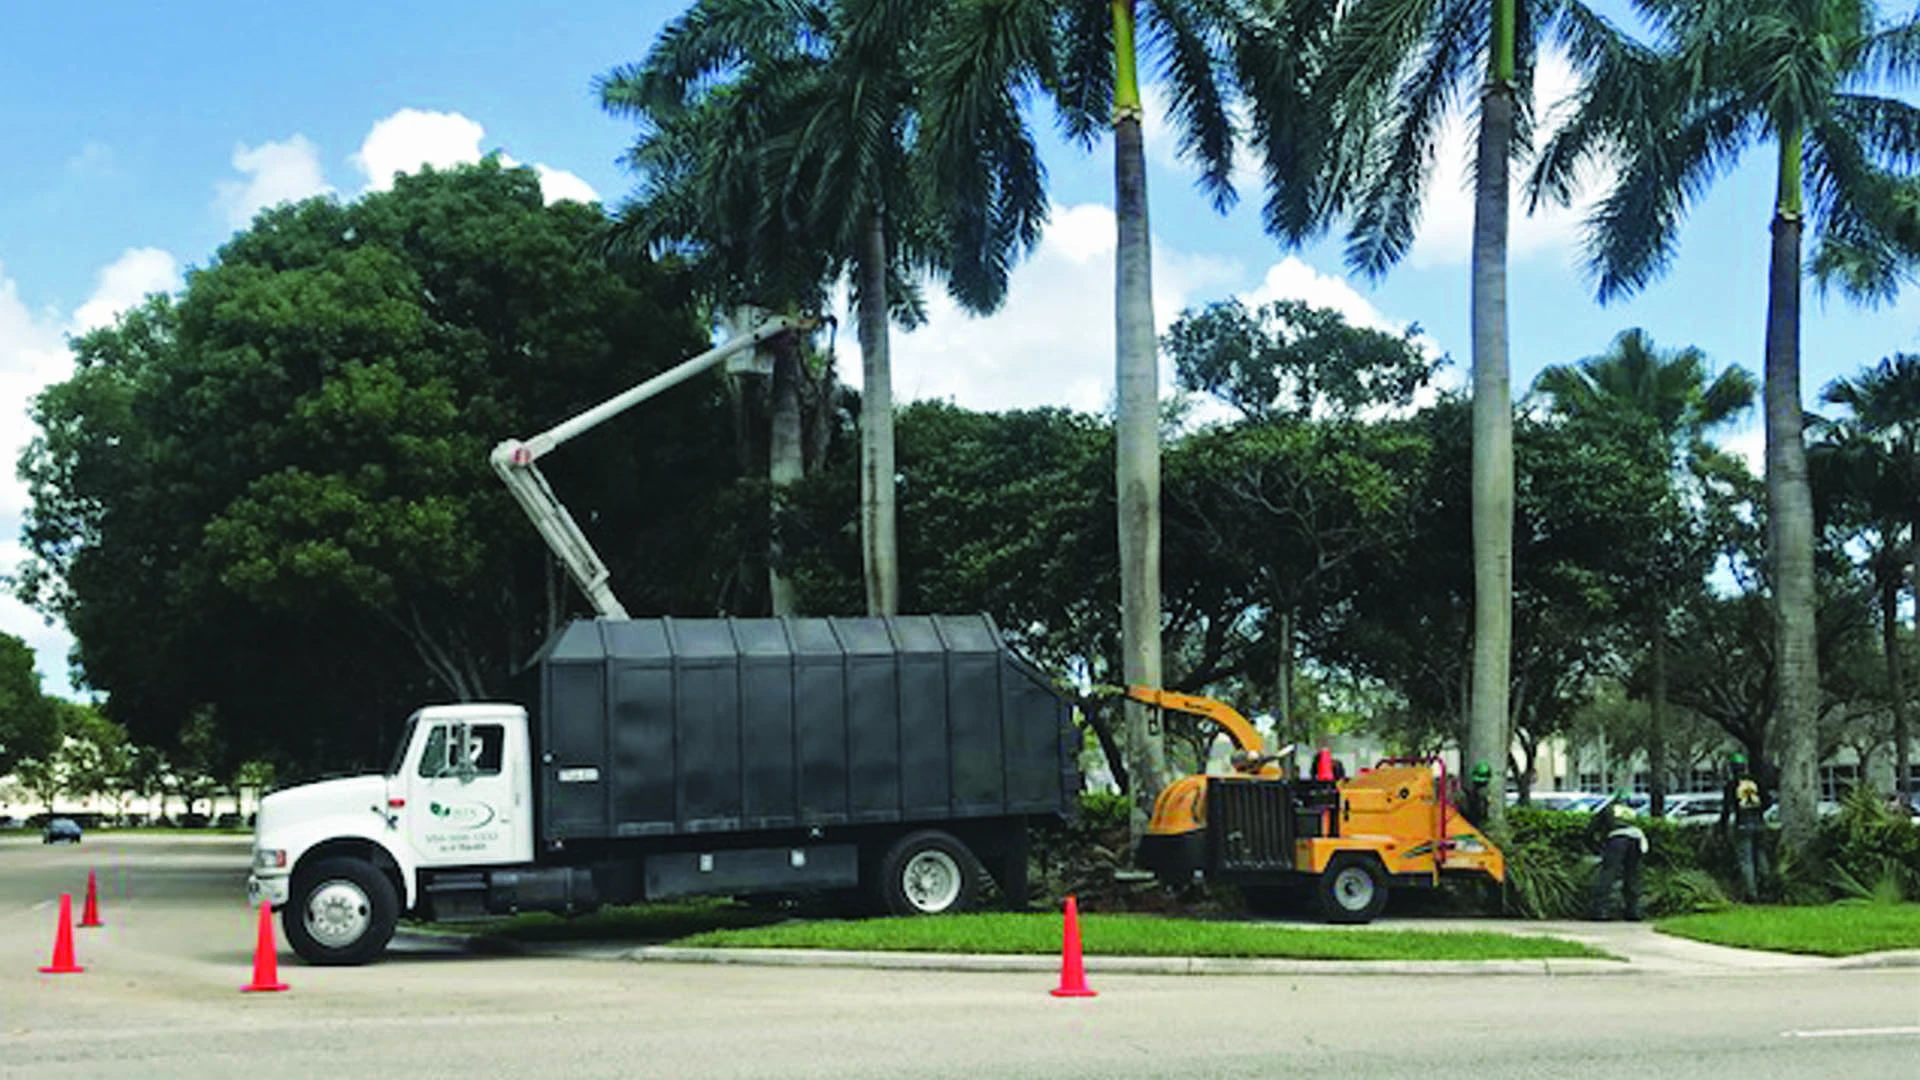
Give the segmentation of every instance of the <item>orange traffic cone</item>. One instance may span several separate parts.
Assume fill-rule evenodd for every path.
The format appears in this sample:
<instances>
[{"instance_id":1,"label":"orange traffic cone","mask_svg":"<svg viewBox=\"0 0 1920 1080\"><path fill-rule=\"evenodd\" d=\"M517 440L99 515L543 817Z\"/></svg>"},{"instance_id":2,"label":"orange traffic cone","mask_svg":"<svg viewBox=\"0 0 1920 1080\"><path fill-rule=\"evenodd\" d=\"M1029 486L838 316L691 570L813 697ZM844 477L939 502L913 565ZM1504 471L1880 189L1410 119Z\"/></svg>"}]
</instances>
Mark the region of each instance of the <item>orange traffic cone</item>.
<instances>
[{"instance_id":1,"label":"orange traffic cone","mask_svg":"<svg viewBox=\"0 0 1920 1080\"><path fill-rule=\"evenodd\" d=\"M270 904L263 901L259 908L258 931L254 960L252 982L242 988L242 992L275 992L288 990L290 986L279 981L277 971L277 952Z\"/></svg>"},{"instance_id":2,"label":"orange traffic cone","mask_svg":"<svg viewBox=\"0 0 1920 1080\"><path fill-rule=\"evenodd\" d=\"M95 872L90 871L82 918L78 925L84 928L99 927L104 925L100 918L97 903L97 885Z\"/></svg>"},{"instance_id":3,"label":"orange traffic cone","mask_svg":"<svg viewBox=\"0 0 1920 1080\"><path fill-rule=\"evenodd\" d=\"M1097 992L1089 988L1085 980L1076 898L1070 894L1065 901L1065 913L1061 984L1050 993L1056 997L1088 997L1097 996Z\"/></svg>"},{"instance_id":4,"label":"orange traffic cone","mask_svg":"<svg viewBox=\"0 0 1920 1080\"><path fill-rule=\"evenodd\" d=\"M39 972L51 974L78 973L85 970L75 963L72 925L71 894L61 894L55 947L50 965L38 968Z\"/></svg>"}]
</instances>

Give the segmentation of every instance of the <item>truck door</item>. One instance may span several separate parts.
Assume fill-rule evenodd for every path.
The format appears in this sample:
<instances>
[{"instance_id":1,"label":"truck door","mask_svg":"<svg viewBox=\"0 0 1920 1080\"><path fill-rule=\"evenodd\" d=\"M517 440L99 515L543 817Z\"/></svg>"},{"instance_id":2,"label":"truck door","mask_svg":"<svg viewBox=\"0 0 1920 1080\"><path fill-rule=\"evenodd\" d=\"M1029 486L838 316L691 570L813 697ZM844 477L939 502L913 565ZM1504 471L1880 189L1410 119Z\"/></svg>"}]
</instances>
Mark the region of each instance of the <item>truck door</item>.
<instances>
[{"instance_id":1,"label":"truck door","mask_svg":"<svg viewBox=\"0 0 1920 1080\"><path fill-rule=\"evenodd\" d=\"M406 773L406 817L409 840L422 866L462 866L531 861L531 810L527 787L525 724L502 720L437 719L428 723L417 765Z\"/></svg>"}]
</instances>

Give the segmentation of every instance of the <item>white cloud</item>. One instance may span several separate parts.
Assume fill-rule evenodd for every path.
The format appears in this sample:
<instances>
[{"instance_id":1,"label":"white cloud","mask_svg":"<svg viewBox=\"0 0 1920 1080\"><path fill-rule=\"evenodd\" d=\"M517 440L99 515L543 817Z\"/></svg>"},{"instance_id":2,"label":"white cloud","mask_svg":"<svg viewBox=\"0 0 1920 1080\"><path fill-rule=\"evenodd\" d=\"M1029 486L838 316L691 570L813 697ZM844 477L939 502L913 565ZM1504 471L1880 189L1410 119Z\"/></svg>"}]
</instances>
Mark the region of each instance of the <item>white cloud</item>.
<instances>
[{"instance_id":1,"label":"white cloud","mask_svg":"<svg viewBox=\"0 0 1920 1080\"><path fill-rule=\"evenodd\" d=\"M1420 226L1407 258L1416 269L1457 264L1469 259L1473 219L1472 163L1475 149L1477 102L1471 98L1455 106L1441 128ZM1584 184L1581 197L1569 208L1546 203L1535 214L1527 214L1524 190L1525 168L1514 168L1510 189L1509 255L1513 260L1544 252L1560 252L1570 258L1576 250L1580 227L1600 189L1597 183ZM1577 88L1577 78L1564 54L1547 49L1541 53L1534 81L1536 128L1536 146L1542 145L1567 118L1566 101Z\"/></svg>"},{"instance_id":2,"label":"white cloud","mask_svg":"<svg viewBox=\"0 0 1920 1080\"><path fill-rule=\"evenodd\" d=\"M928 324L910 334L895 332L890 339L895 399L947 399L968 408L990 411L1058 405L1095 413L1110 409L1114 383L1114 271L1115 225L1111 210L1098 204L1057 208L1037 250L1013 270L1006 306L992 316L974 317L958 307L937 283L928 285ZM1236 262L1176 251L1156 238L1153 281L1156 331L1164 331L1183 308L1225 294L1242 271ZM856 360L843 366L841 377L858 386L860 375L857 344L851 351ZM1171 365L1162 360L1162 385L1171 387Z\"/></svg>"},{"instance_id":3,"label":"white cloud","mask_svg":"<svg viewBox=\"0 0 1920 1080\"><path fill-rule=\"evenodd\" d=\"M367 190L382 191L391 189L395 173L411 173L426 165L441 168L480 161L480 141L485 134L482 125L460 114L404 108L374 123L352 161L367 177Z\"/></svg>"},{"instance_id":4,"label":"white cloud","mask_svg":"<svg viewBox=\"0 0 1920 1080\"><path fill-rule=\"evenodd\" d=\"M351 160L367 177L366 191L390 190L395 173L411 173L427 165L440 169L481 161L485 127L462 114L404 108L376 122ZM547 204L567 199L591 203L599 198L593 188L576 174L540 163L533 164ZM499 160L509 168L521 163L503 152Z\"/></svg>"},{"instance_id":5,"label":"white cloud","mask_svg":"<svg viewBox=\"0 0 1920 1080\"><path fill-rule=\"evenodd\" d=\"M326 183L317 147L303 135L296 134L285 141L267 141L254 148L238 143L232 156L232 166L245 176L245 180L223 180L217 183L215 206L223 212L229 225L235 228L245 227L260 210L289 201L296 201L315 195L331 193L333 189Z\"/></svg>"},{"instance_id":6,"label":"white cloud","mask_svg":"<svg viewBox=\"0 0 1920 1080\"><path fill-rule=\"evenodd\" d=\"M536 163L534 167L540 182L544 201L548 204L564 200L592 203L599 200L597 193L586 181L573 173Z\"/></svg>"},{"instance_id":7,"label":"white cloud","mask_svg":"<svg viewBox=\"0 0 1920 1080\"><path fill-rule=\"evenodd\" d=\"M52 309L32 310L21 300L16 283L0 269L0 451L9 463L16 462L35 431L28 414L32 399L49 384L68 378L73 364L64 336L108 324L118 313L140 302L149 292L176 290L182 282L176 263L168 253L152 248L130 249L98 273L94 293L67 318ZM0 596L0 630L20 637L35 649L44 687L50 692L65 693L69 685L66 658L73 641L62 626L48 626L41 615L8 596ZM26 489L8 467L0 489L0 567L10 571L26 557L17 539L28 499Z\"/></svg>"},{"instance_id":8,"label":"white cloud","mask_svg":"<svg viewBox=\"0 0 1920 1080\"><path fill-rule=\"evenodd\" d=\"M183 283L177 263L170 253L156 248L132 248L97 273L94 293L74 311L70 328L73 333L82 333L109 324L115 316L139 303L150 293L176 291Z\"/></svg>"}]
</instances>

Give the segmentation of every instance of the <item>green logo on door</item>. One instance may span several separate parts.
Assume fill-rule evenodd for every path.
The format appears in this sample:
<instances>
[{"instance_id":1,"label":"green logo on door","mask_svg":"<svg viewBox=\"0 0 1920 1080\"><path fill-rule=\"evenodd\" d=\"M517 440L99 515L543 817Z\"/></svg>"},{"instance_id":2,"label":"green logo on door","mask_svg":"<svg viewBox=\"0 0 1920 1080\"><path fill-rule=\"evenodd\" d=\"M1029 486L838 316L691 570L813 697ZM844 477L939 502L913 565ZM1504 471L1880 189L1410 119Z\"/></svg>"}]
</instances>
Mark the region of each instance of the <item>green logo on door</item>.
<instances>
[{"instance_id":1,"label":"green logo on door","mask_svg":"<svg viewBox=\"0 0 1920 1080\"><path fill-rule=\"evenodd\" d=\"M483 827L491 822L495 815L493 808L486 804L468 804L448 805L433 801L429 805L430 813L448 827L471 830Z\"/></svg>"}]
</instances>

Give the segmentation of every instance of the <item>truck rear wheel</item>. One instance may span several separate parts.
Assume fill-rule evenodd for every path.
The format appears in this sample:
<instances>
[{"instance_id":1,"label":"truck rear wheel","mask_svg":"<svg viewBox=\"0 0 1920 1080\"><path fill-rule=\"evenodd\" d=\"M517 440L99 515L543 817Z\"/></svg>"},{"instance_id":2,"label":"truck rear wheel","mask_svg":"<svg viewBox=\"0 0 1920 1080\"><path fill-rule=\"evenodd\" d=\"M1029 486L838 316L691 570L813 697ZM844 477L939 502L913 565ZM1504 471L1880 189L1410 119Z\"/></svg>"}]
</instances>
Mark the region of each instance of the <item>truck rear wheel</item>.
<instances>
[{"instance_id":1,"label":"truck rear wheel","mask_svg":"<svg viewBox=\"0 0 1920 1080\"><path fill-rule=\"evenodd\" d=\"M1376 858L1358 853L1344 852L1333 856L1320 878L1317 891L1321 909L1328 922L1344 924L1360 924L1370 922L1385 908L1388 892L1387 877Z\"/></svg>"},{"instance_id":2,"label":"truck rear wheel","mask_svg":"<svg viewBox=\"0 0 1920 1080\"><path fill-rule=\"evenodd\" d=\"M954 913L968 910L976 904L985 870L970 850L958 838L939 830L926 830L907 835L892 845L880 862L877 890L883 909L894 915L929 915Z\"/></svg>"},{"instance_id":3,"label":"truck rear wheel","mask_svg":"<svg viewBox=\"0 0 1920 1080\"><path fill-rule=\"evenodd\" d=\"M296 874L282 920L288 942L303 961L320 966L347 966L363 964L377 957L391 940L399 914L399 901L392 881L380 870L364 860L348 857L327 859Z\"/></svg>"}]
</instances>

